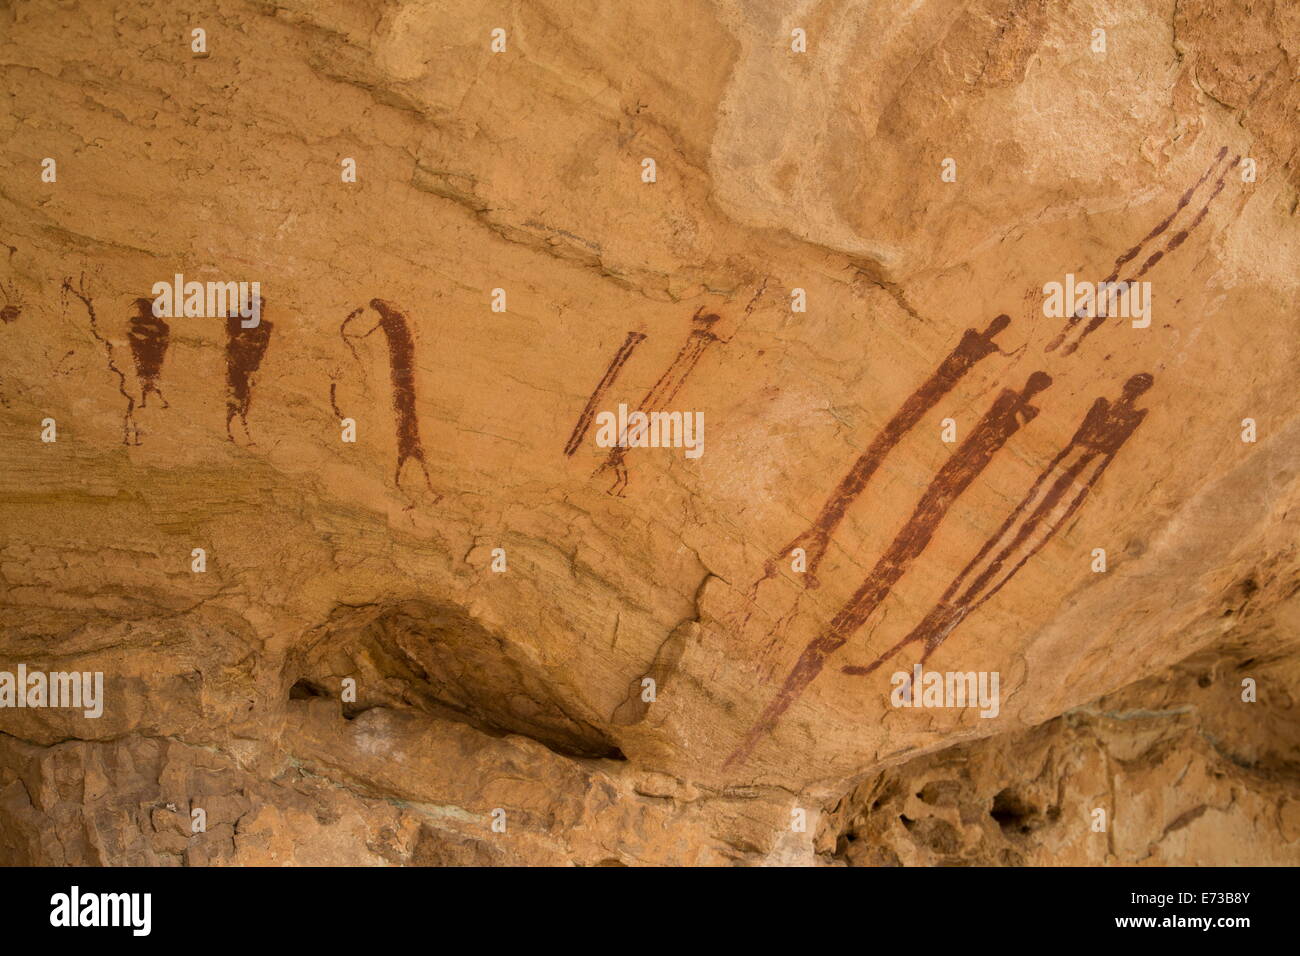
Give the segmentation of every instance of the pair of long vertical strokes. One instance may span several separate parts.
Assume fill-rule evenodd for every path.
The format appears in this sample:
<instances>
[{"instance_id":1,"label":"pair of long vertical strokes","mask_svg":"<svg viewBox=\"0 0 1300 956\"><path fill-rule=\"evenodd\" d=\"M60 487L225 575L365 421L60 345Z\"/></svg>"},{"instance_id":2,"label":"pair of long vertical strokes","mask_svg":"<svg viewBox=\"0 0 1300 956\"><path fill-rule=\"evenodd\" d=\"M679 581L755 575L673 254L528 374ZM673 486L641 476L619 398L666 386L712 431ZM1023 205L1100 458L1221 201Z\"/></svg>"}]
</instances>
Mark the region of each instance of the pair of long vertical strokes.
<instances>
[{"instance_id":1,"label":"pair of long vertical strokes","mask_svg":"<svg viewBox=\"0 0 1300 956\"><path fill-rule=\"evenodd\" d=\"M1150 388L1154 378L1147 372L1131 377L1114 403L1099 397L1067 446L1045 469L1016 508L947 589L935 608L901 641L865 667L844 667L847 673L868 675L911 643L924 643L923 662L967 616L994 595L1072 518L1097 480L1148 413L1133 406L1136 399ZM859 629L926 545L947 508L969 483L965 469L976 463L981 471L989 459L970 448L1008 393L1004 391L990 412L934 479L906 525L856 593L832 621L828 630L808 644L776 695L727 760L728 766L743 760L821 670L827 657L841 647ZM979 340L971 329L935 373L904 404L837 486L811 527L766 564L763 580L775 573L776 563L798 546L807 550L806 585L817 587L815 572L835 528L883 459L908 429L980 358L991 353L991 337L1007 323L1000 315ZM1124 266L1167 230L1228 153L1224 146L1202 176L1183 194L1174 210L1133 247L1118 257L1106 282L1115 282ZM1239 157L1225 166L1207 200L1189 225L1173 236L1164 249L1151 253L1128 281L1137 281L1167 254L1177 249L1204 219ZM1062 352L1068 356L1106 320L1098 314ZM1081 311L1072 316L1063 330L1045 348L1056 351L1086 315ZM997 428L988 437L996 441Z\"/></svg>"},{"instance_id":2,"label":"pair of long vertical strokes","mask_svg":"<svg viewBox=\"0 0 1300 956\"><path fill-rule=\"evenodd\" d=\"M712 329L721 320L719 315L705 312L701 307L692 318L692 331L668 367L639 403L638 411L646 413L665 409L676 396L708 347L720 339ZM565 446L565 455L571 457L580 446L595 416L597 409L638 345L646 338L644 333L630 331L588 400ZM595 474L613 469L615 478L608 493L621 496L629 481L625 459L626 447L621 442L615 445Z\"/></svg>"},{"instance_id":3,"label":"pair of long vertical strokes","mask_svg":"<svg viewBox=\"0 0 1300 956\"><path fill-rule=\"evenodd\" d=\"M1214 160L1197 182L1187 189L1180 198L1174 210L1134 246L1119 256L1114 262L1113 271L1102 281L1107 284L1115 283L1126 265L1140 255L1151 241L1158 238L1169 229L1178 215L1188 206L1197 190L1206 182L1227 154L1227 146L1221 148ZM1191 223L1172 237L1163 249L1150 254L1136 271L1123 281L1127 283L1138 281L1167 254L1179 248L1189 235L1206 217L1210 205L1224 188L1227 173L1241 161L1238 155L1225 166L1216 181L1215 187ZM1067 342L1070 334L1083 319L1089 318L1082 306L1068 321L1065 327L1046 347L1046 351L1054 351L1063 345L1062 354L1071 355L1084 340L1104 323L1107 316L1101 314L1092 317L1075 340Z\"/></svg>"}]
</instances>

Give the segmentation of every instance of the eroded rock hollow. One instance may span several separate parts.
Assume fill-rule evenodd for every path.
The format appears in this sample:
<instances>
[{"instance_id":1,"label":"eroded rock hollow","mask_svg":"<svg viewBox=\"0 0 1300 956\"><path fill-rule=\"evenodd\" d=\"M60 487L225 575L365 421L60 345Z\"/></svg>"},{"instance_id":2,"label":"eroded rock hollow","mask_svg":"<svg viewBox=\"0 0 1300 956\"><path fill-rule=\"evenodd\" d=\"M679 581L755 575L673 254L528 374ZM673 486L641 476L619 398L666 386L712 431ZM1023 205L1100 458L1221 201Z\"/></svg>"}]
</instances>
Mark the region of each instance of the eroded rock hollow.
<instances>
[{"instance_id":1,"label":"eroded rock hollow","mask_svg":"<svg viewBox=\"0 0 1300 956\"><path fill-rule=\"evenodd\" d=\"M0 862L11 864L1252 864L1300 862L1298 301L1300 288L1300 8L1286 0L868 2L279 0L112 4L39 0L0 4L0 282Z\"/></svg>"}]
</instances>

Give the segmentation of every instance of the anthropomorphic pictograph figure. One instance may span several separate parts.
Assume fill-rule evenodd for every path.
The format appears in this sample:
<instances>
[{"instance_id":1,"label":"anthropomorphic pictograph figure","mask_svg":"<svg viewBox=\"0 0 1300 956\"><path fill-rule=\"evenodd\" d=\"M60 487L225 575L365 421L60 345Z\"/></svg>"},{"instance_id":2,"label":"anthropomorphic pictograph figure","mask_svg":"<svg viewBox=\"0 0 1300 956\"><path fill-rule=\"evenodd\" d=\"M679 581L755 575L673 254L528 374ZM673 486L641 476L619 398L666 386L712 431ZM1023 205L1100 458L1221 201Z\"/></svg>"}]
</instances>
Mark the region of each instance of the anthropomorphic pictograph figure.
<instances>
[{"instance_id":1,"label":"anthropomorphic pictograph figure","mask_svg":"<svg viewBox=\"0 0 1300 956\"><path fill-rule=\"evenodd\" d=\"M229 441L235 442L232 424L237 416L243 426L244 434L249 443L253 443L248 427L248 416L252 401L253 376L259 369L268 348L274 325L263 317L265 313L265 300L259 299L252 313L259 316L257 324L250 328L244 327L244 321L238 310L228 315L226 323L227 335L226 357L227 363L227 405L226 426Z\"/></svg>"},{"instance_id":2,"label":"anthropomorphic pictograph figure","mask_svg":"<svg viewBox=\"0 0 1300 956\"><path fill-rule=\"evenodd\" d=\"M1194 195L1207 181L1227 155L1227 146L1221 148L1214 160L1197 181L1185 191L1170 214L1153 228L1143 239L1116 259L1112 271L1100 284L1107 285L1117 283L1126 266L1147 250L1148 244L1168 231L1177 217L1190 203ZM1127 285L1137 282L1167 254L1176 251L1206 217L1211 204L1223 189L1229 172L1238 165L1240 155L1227 163L1216 180L1216 184L1200 210L1189 225L1172 236L1164 248L1150 253L1122 282ZM1076 351L1087 337L1099 329L1109 317L1102 308L1095 308L1097 314L1091 315L1086 307L1082 307L1068 318L1067 325L1044 348L1049 352L1061 348L1062 354L1069 355ZM1073 340L1066 341L1085 318L1090 320Z\"/></svg>"},{"instance_id":3,"label":"anthropomorphic pictograph figure","mask_svg":"<svg viewBox=\"0 0 1300 956\"><path fill-rule=\"evenodd\" d=\"M162 403L164 408L169 407L159 388L158 383L170 340L170 327L164 318L154 315L154 299L145 297L135 299L136 313L130 317L128 338L141 391L141 408L146 407L148 394L152 391Z\"/></svg>"},{"instance_id":4,"label":"anthropomorphic pictograph figure","mask_svg":"<svg viewBox=\"0 0 1300 956\"><path fill-rule=\"evenodd\" d=\"M359 365L361 361L353 343L355 339L366 338L378 330L382 330L387 344L392 392L391 404L394 412L398 452L394 475L396 485L400 488L402 469L408 460L414 460L421 466L428 488L432 491L432 484L420 436L416 400L414 365L414 340L406 315L389 302L375 297L368 304L378 315L378 321L367 331L359 335L348 331L350 325L365 312L364 306L351 312L340 326L340 334Z\"/></svg>"},{"instance_id":5,"label":"anthropomorphic pictograph figure","mask_svg":"<svg viewBox=\"0 0 1300 956\"><path fill-rule=\"evenodd\" d=\"M727 760L727 765L743 761L759 741L822 670L827 659L846 644L876 610L894 586L926 548L948 511L1008 440L1037 415L1038 409L1032 403L1033 397L1051 385L1052 379L1045 372L1035 371L1020 391L1004 389L975 427L935 475L908 520L855 593L837 613L826 630L807 645L774 698L748 732L739 747Z\"/></svg>"},{"instance_id":6,"label":"anthropomorphic pictograph figure","mask_svg":"<svg viewBox=\"0 0 1300 956\"><path fill-rule=\"evenodd\" d=\"M923 645L921 660L923 664L968 615L996 594L1075 514L1114 457L1146 417L1148 410L1134 408L1135 400L1150 388L1154 378L1146 372L1130 377L1116 402L1097 398L1067 446L1043 470L1019 504L944 592L938 603L909 634L866 666L844 667L844 673L867 676L911 644Z\"/></svg>"},{"instance_id":7,"label":"anthropomorphic pictograph figure","mask_svg":"<svg viewBox=\"0 0 1300 956\"><path fill-rule=\"evenodd\" d=\"M708 347L721 340L713 328L720 320L719 314L705 313L701 307L695 314L692 321L692 329L686 341L668 368L643 398L637 410L646 414L667 409ZM625 460L627 449L622 443L627 436L619 436L620 443L612 448L607 459L596 471L597 476L607 470L613 470L616 479L608 492L621 497L628 483L628 473Z\"/></svg>"},{"instance_id":8,"label":"anthropomorphic pictograph figure","mask_svg":"<svg viewBox=\"0 0 1300 956\"><path fill-rule=\"evenodd\" d=\"M993 339L1010 323L1009 316L1002 314L994 318L983 332L967 329L956 346L944 359L932 375L907 398L834 489L810 527L787 545L767 562L763 579L772 578L780 561L788 561L794 548L804 548L807 566L802 576L807 587L817 587L816 571L824 557L831 538L851 505L855 502L882 462L903 437L947 394L977 362L999 350Z\"/></svg>"}]
</instances>

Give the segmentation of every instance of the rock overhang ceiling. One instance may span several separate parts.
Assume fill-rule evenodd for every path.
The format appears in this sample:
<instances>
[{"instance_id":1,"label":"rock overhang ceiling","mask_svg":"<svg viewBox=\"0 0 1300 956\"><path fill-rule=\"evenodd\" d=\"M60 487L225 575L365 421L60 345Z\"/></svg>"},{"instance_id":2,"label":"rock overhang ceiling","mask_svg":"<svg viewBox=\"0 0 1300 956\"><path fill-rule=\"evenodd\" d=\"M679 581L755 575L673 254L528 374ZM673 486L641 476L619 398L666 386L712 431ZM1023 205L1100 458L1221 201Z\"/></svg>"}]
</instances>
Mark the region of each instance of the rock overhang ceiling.
<instances>
[{"instance_id":1,"label":"rock overhang ceiling","mask_svg":"<svg viewBox=\"0 0 1300 956\"><path fill-rule=\"evenodd\" d=\"M7 665L105 674L103 716L44 707L4 710L4 827L23 862L417 862L1034 861L1058 845L1082 862L1135 861L1172 834L1174 861L1254 861L1201 831L1265 832L1293 860L1297 284L1297 13L1288 4L1134 3L1124 8L989 1L966 5L651 4L213 3L200 8L35 4L6 9L3 213L3 658ZM868 811L892 785L942 765L957 760L919 827L886 826ZM185 281L212 284L258 282L258 316L185 315ZM691 447L607 447L637 411L699 422ZM1183 807L1169 750L1196 754L1210 797ZM924 672L976 675L973 706L948 706L952 680L927 705ZM1047 765L1083 790L1049 800L1035 783ZM1103 319L1084 283L1127 287ZM1131 829L1097 839L1074 805ZM180 276L170 315L154 314L155 286ZM189 807L209 810L205 834L190 833Z\"/></svg>"}]
</instances>

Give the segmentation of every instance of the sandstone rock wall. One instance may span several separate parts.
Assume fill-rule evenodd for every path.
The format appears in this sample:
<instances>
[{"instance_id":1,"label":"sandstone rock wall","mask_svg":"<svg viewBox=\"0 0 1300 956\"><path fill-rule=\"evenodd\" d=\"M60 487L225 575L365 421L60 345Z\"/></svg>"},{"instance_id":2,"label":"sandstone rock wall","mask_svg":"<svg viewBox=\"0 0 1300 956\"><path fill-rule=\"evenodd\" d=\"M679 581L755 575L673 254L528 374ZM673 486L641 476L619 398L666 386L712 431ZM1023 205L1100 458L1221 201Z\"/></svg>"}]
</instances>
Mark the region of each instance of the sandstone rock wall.
<instances>
[{"instance_id":1,"label":"sandstone rock wall","mask_svg":"<svg viewBox=\"0 0 1300 956\"><path fill-rule=\"evenodd\" d=\"M766 3L748 0L434 2L353 0L110 4L41 0L0 5L0 281L0 668L104 673L104 715L52 708L0 709L0 840L4 863L671 864L780 863L1292 863L1300 859L1295 691L1300 420L1297 411L1300 10L1286 1L1193 0ZM890 677L925 669L1000 674L998 713L894 706ZM1067 277L1150 282L1150 327L1082 312L1045 316L1045 285ZM618 408L704 414L704 449L599 447L596 414ZM261 322L152 314L155 282L260 282Z\"/></svg>"}]
</instances>

